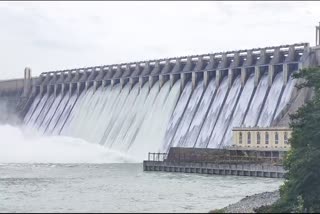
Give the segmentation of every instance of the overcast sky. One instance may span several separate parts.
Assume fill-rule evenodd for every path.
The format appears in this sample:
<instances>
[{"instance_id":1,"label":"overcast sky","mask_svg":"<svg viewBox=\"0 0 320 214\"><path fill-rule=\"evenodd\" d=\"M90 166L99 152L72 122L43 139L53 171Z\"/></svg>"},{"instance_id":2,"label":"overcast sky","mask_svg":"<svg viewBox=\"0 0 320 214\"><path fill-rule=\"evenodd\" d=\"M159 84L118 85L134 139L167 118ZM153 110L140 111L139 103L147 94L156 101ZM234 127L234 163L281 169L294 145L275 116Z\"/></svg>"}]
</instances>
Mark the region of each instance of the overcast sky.
<instances>
[{"instance_id":1,"label":"overcast sky","mask_svg":"<svg viewBox=\"0 0 320 214\"><path fill-rule=\"evenodd\" d=\"M42 72L73 68L117 63L184 55L211 53L215 52L304 42L308 42L313 46L315 42L315 26L320 20L320 2L158 2L89 2L64 1L60 2L0 2L0 64L1 68L0 79L15 78L23 77L23 68L30 65L34 76Z\"/></svg>"}]
</instances>

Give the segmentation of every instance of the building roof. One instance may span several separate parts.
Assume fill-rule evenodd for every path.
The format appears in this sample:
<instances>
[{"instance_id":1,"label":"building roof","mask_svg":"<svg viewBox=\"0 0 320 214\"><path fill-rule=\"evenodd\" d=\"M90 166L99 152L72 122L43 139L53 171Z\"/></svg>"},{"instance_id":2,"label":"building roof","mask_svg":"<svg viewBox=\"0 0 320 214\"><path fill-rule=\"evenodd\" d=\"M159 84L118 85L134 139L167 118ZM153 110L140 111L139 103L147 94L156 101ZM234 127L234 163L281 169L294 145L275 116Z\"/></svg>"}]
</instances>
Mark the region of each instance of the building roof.
<instances>
[{"instance_id":1,"label":"building roof","mask_svg":"<svg viewBox=\"0 0 320 214\"><path fill-rule=\"evenodd\" d=\"M292 129L288 127L235 127L231 130L234 131L292 131Z\"/></svg>"}]
</instances>

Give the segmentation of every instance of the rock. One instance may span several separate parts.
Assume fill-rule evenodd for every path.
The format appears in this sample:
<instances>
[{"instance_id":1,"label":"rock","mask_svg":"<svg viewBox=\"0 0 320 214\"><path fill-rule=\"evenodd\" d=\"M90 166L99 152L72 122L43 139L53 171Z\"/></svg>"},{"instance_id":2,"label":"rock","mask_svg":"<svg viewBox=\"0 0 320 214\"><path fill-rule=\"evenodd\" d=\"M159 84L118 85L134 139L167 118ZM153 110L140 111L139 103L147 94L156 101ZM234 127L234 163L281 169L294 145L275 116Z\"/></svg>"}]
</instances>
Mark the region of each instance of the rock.
<instances>
[{"instance_id":1,"label":"rock","mask_svg":"<svg viewBox=\"0 0 320 214\"><path fill-rule=\"evenodd\" d=\"M227 207L217 210L209 211L211 212L215 211L215 213L219 213L219 211L223 212L224 213L254 213L254 209L255 209L262 206L269 205L270 205L276 202L280 197L279 190L272 192L265 192L258 194L253 195L251 196L247 196L238 202L227 206Z\"/></svg>"}]
</instances>

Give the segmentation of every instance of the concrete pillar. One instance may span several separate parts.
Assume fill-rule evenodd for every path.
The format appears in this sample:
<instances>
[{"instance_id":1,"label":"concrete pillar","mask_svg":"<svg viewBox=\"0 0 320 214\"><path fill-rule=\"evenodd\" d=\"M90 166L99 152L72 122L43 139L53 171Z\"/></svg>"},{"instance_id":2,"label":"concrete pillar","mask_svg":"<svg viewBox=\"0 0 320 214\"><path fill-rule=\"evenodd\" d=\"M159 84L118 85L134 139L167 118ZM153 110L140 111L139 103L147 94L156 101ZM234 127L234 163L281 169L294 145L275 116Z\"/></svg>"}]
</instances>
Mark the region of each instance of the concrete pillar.
<instances>
[{"instance_id":1,"label":"concrete pillar","mask_svg":"<svg viewBox=\"0 0 320 214\"><path fill-rule=\"evenodd\" d=\"M209 82L209 75L208 71L204 71L203 74L204 79L204 83L205 87L207 87Z\"/></svg>"},{"instance_id":2,"label":"concrete pillar","mask_svg":"<svg viewBox=\"0 0 320 214\"><path fill-rule=\"evenodd\" d=\"M170 82L170 88L173 87L173 86L178 78L178 76L176 75L170 74L170 78L169 76Z\"/></svg>"},{"instance_id":3,"label":"concrete pillar","mask_svg":"<svg viewBox=\"0 0 320 214\"><path fill-rule=\"evenodd\" d=\"M196 86L197 78L198 74L196 72L192 72L192 90L194 90Z\"/></svg>"},{"instance_id":4,"label":"concrete pillar","mask_svg":"<svg viewBox=\"0 0 320 214\"><path fill-rule=\"evenodd\" d=\"M81 82L77 82L77 93L76 91L78 97L80 94L81 86Z\"/></svg>"},{"instance_id":5,"label":"concrete pillar","mask_svg":"<svg viewBox=\"0 0 320 214\"><path fill-rule=\"evenodd\" d=\"M23 96L25 97L29 96L29 95L31 92L32 86L31 73L31 69L28 67L27 66L24 70L24 83Z\"/></svg>"},{"instance_id":6,"label":"concrete pillar","mask_svg":"<svg viewBox=\"0 0 320 214\"><path fill-rule=\"evenodd\" d=\"M271 86L273 82L275 74L275 66L273 65L269 65L268 68L268 85Z\"/></svg>"},{"instance_id":7,"label":"concrete pillar","mask_svg":"<svg viewBox=\"0 0 320 214\"><path fill-rule=\"evenodd\" d=\"M63 82L61 85L61 94L65 94L66 88L66 86Z\"/></svg>"},{"instance_id":8,"label":"concrete pillar","mask_svg":"<svg viewBox=\"0 0 320 214\"><path fill-rule=\"evenodd\" d=\"M120 81L120 85L122 90L125 84L125 79L121 78Z\"/></svg>"},{"instance_id":9,"label":"concrete pillar","mask_svg":"<svg viewBox=\"0 0 320 214\"><path fill-rule=\"evenodd\" d=\"M85 84L85 88L84 90L86 93L89 87L89 82L87 81L83 84Z\"/></svg>"},{"instance_id":10,"label":"concrete pillar","mask_svg":"<svg viewBox=\"0 0 320 214\"><path fill-rule=\"evenodd\" d=\"M259 66L255 66L255 70L254 73L255 71L254 76L254 82L255 88L258 84L261 76L261 68Z\"/></svg>"},{"instance_id":11,"label":"concrete pillar","mask_svg":"<svg viewBox=\"0 0 320 214\"><path fill-rule=\"evenodd\" d=\"M57 97L58 89L58 84L56 84L52 87L54 87L53 92L55 99Z\"/></svg>"},{"instance_id":12,"label":"concrete pillar","mask_svg":"<svg viewBox=\"0 0 320 214\"><path fill-rule=\"evenodd\" d=\"M144 81L142 77L139 77L139 88L141 89L143 87Z\"/></svg>"},{"instance_id":13,"label":"concrete pillar","mask_svg":"<svg viewBox=\"0 0 320 214\"><path fill-rule=\"evenodd\" d=\"M289 65L285 63L284 65L283 63L283 73L284 87L287 83L289 78Z\"/></svg>"},{"instance_id":14,"label":"concrete pillar","mask_svg":"<svg viewBox=\"0 0 320 214\"><path fill-rule=\"evenodd\" d=\"M68 94L69 92L69 97L73 96L72 95L73 89L73 83L69 83L69 89Z\"/></svg>"},{"instance_id":15,"label":"concrete pillar","mask_svg":"<svg viewBox=\"0 0 320 214\"><path fill-rule=\"evenodd\" d=\"M164 79L164 75L159 75L159 83L160 89L164 84L165 80Z\"/></svg>"},{"instance_id":16,"label":"concrete pillar","mask_svg":"<svg viewBox=\"0 0 320 214\"><path fill-rule=\"evenodd\" d=\"M248 76L246 68L241 68L241 87L244 87L245 83L247 79L247 75Z\"/></svg>"},{"instance_id":17,"label":"concrete pillar","mask_svg":"<svg viewBox=\"0 0 320 214\"><path fill-rule=\"evenodd\" d=\"M42 97L44 93L44 86L42 85L40 85L40 91L39 92Z\"/></svg>"},{"instance_id":18,"label":"concrete pillar","mask_svg":"<svg viewBox=\"0 0 320 214\"><path fill-rule=\"evenodd\" d=\"M47 85L47 92L49 96L50 94L53 90L53 85Z\"/></svg>"},{"instance_id":19,"label":"concrete pillar","mask_svg":"<svg viewBox=\"0 0 320 214\"><path fill-rule=\"evenodd\" d=\"M180 92L182 92L185 86L186 82L186 74L185 73L181 73L180 76L181 81L180 88Z\"/></svg>"},{"instance_id":20,"label":"concrete pillar","mask_svg":"<svg viewBox=\"0 0 320 214\"><path fill-rule=\"evenodd\" d=\"M228 69L228 88L231 88L234 78L234 73L233 69Z\"/></svg>"},{"instance_id":21,"label":"concrete pillar","mask_svg":"<svg viewBox=\"0 0 320 214\"><path fill-rule=\"evenodd\" d=\"M216 87L219 87L222 79L222 70L217 70L216 73L216 80L215 78L216 83Z\"/></svg>"},{"instance_id":22,"label":"concrete pillar","mask_svg":"<svg viewBox=\"0 0 320 214\"><path fill-rule=\"evenodd\" d=\"M112 79L111 82L111 87L115 87L114 86L116 83L114 79Z\"/></svg>"},{"instance_id":23,"label":"concrete pillar","mask_svg":"<svg viewBox=\"0 0 320 214\"><path fill-rule=\"evenodd\" d=\"M133 87L135 82L133 78L129 78L130 91Z\"/></svg>"},{"instance_id":24,"label":"concrete pillar","mask_svg":"<svg viewBox=\"0 0 320 214\"><path fill-rule=\"evenodd\" d=\"M96 91L98 87L98 81L94 81L93 84L93 90Z\"/></svg>"},{"instance_id":25,"label":"concrete pillar","mask_svg":"<svg viewBox=\"0 0 320 214\"><path fill-rule=\"evenodd\" d=\"M154 77L153 76L149 76L148 85L149 87L149 89L150 91L154 83Z\"/></svg>"}]
</instances>

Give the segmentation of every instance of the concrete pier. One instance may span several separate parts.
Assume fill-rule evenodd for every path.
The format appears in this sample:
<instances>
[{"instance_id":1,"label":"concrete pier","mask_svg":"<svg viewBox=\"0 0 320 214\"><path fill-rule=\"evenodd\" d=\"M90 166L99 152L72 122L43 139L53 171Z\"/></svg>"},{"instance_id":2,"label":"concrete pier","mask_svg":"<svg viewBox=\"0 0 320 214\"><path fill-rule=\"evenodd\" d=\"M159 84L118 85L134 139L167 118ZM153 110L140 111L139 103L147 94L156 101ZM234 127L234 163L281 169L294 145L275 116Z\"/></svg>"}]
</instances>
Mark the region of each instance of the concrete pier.
<instances>
[{"instance_id":1,"label":"concrete pier","mask_svg":"<svg viewBox=\"0 0 320 214\"><path fill-rule=\"evenodd\" d=\"M282 166L265 165L257 164L225 164L203 163L191 163L183 162L175 163L171 162L155 161L143 161L143 170L146 171L174 172L183 173L192 173L214 175L222 175L245 176L257 177L276 178L284 178L285 171Z\"/></svg>"},{"instance_id":2,"label":"concrete pier","mask_svg":"<svg viewBox=\"0 0 320 214\"><path fill-rule=\"evenodd\" d=\"M224 175L247 176L258 177L279 178L283 178L286 172L283 167L282 163L286 151L268 150L259 150L237 149L232 148L228 149L216 149L194 148L187 148L171 147L168 153L148 153L148 160L143 161L143 171L150 171L174 172L187 173L192 173L216 175Z\"/></svg>"}]
</instances>

